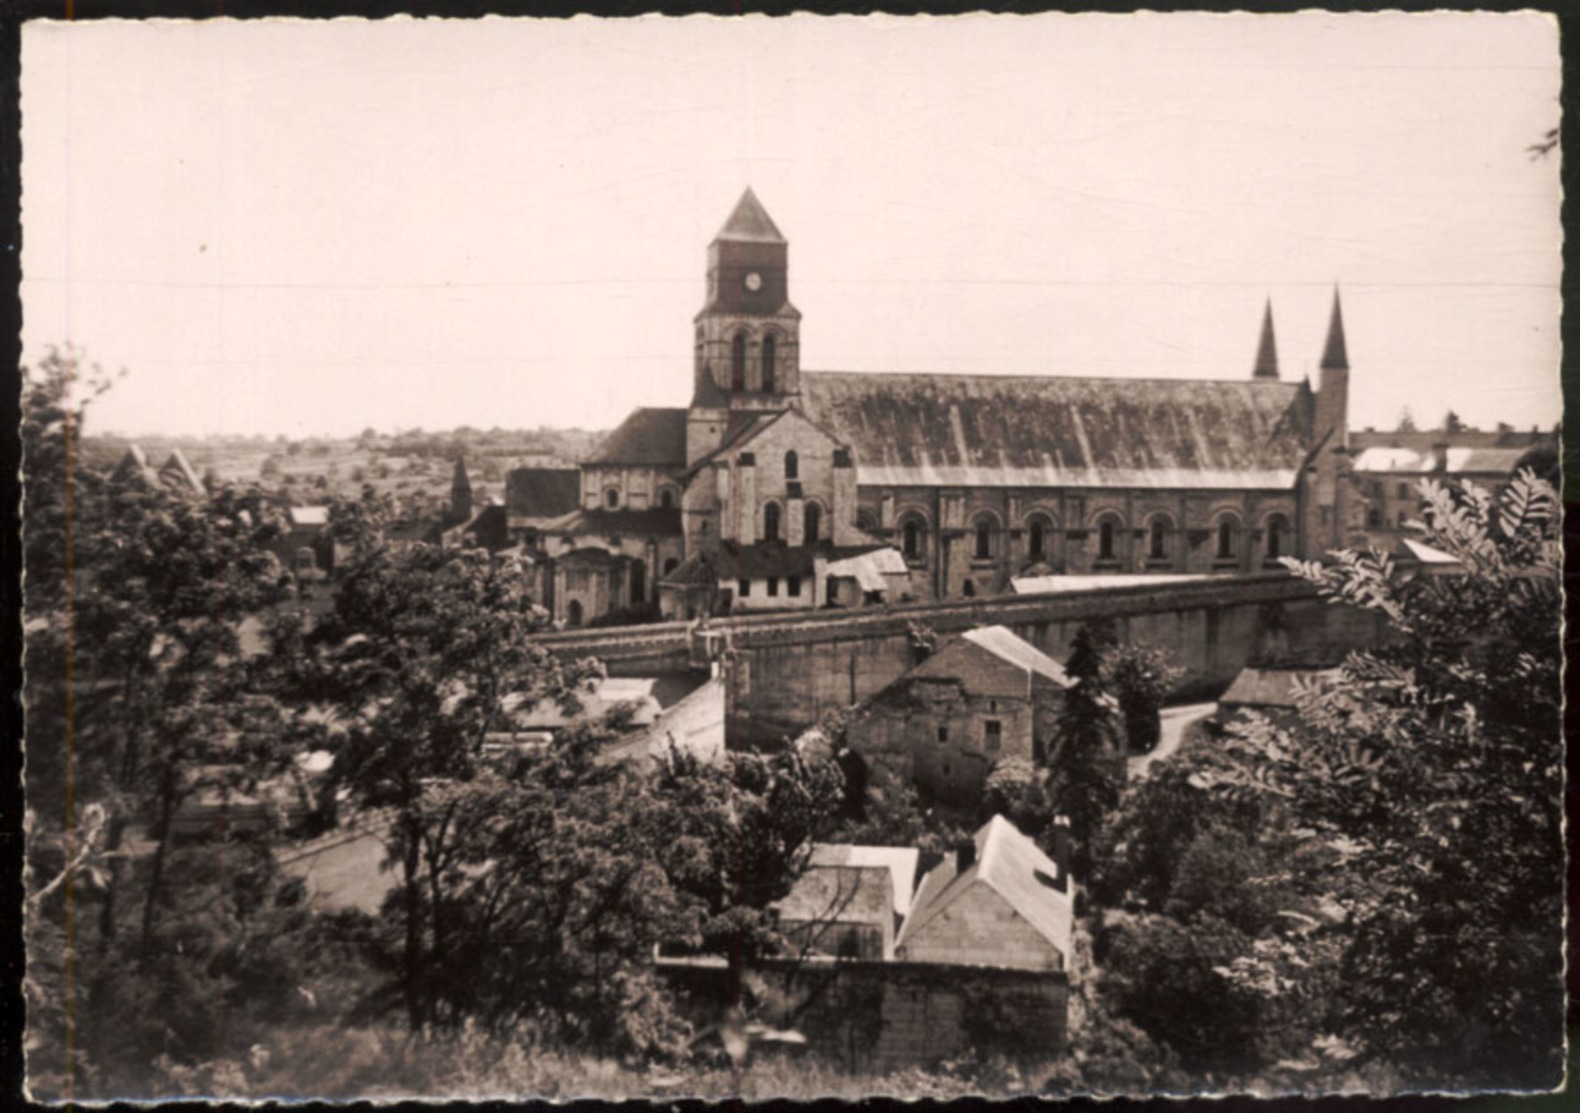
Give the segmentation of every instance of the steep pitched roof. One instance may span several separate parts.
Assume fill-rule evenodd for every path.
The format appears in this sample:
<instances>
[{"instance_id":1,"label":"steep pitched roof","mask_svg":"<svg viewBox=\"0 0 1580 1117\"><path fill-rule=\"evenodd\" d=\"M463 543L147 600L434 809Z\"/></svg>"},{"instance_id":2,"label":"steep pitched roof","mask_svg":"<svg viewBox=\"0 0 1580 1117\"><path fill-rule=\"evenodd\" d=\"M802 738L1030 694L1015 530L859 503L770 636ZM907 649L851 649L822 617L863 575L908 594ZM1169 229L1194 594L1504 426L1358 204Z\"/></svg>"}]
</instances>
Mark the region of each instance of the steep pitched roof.
<instances>
[{"instance_id":1,"label":"steep pitched roof","mask_svg":"<svg viewBox=\"0 0 1580 1117\"><path fill-rule=\"evenodd\" d=\"M1253 378L1278 380L1279 372L1270 298L1266 304L1257 356L1253 371Z\"/></svg>"},{"instance_id":2,"label":"steep pitched roof","mask_svg":"<svg viewBox=\"0 0 1580 1117\"><path fill-rule=\"evenodd\" d=\"M676 536L682 533L680 508L620 509L579 509L539 525L544 533L605 536L618 535L649 536Z\"/></svg>"},{"instance_id":3,"label":"steep pitched roof","mask_svg":"<svg viewBox=\"0 0 1580 1117\"><path fill-rule=\"evenodd\" d=\"M749 186L748 186L729 217L715 239L722 240L786 243L785 239Z\"/></svg>"},{"instance_id":4,"label":"steep pitched roof","mask_svg":"<svg viewBox=\"0 0 1580 1117\"><path fill-rule=\"evenodd\" d=\"M1315 670L1311 668L1245 667L1236 677L1229 687L1219 699L1220 706L1292 709L1296 706L1294 695L1296 679L1311 681L1318 678L1331 677L1337 673L1332 670Z\"/></svg>"},{"instance_id":5,"label":"steep pitched roof","mask_svg":"<svg viewBox=\"0 0 1580 1117\"><path fill-rule=\"evenodd\" d=\"M973 836L977 856L962 873L953 858L947 858L925 876L896 944L902 948L940 913L957 902L979 881L995 892L1069 961L1074 927L1073 902L1069 891L1052 887L1059 867L1001 815L996 815Z\"/></svg>"},{"instance_id":6,"label":"steep pitched roof","mask_svg":"<svg viewBox=\"0 0 1580 1117\"><path fill-rule=\"evenodd\" d=\"M637 408L605 440L583 464L633 465L678 468L686 465L686 408Z\"/></svg>"},{"instance_id":7,"label":"steep pitched roof","mask_svg":"<svg viewBox=\"0 0 1580 1117\"><path fill-rule=\"evenodd\" d=\"M963 633L961 638L982 648L1007 663L1066 687L1071 686L1073 682L1059 663L1003 626L996 625L977 628Z\"/></svg>"},{"instance_id":8,"label":"steep pitched roof","mask_svg":"<svg viewBox=\"0 0 1580 1117\"><path fill-rule=\"evenodd\" d=\"M883 868L888 870L894 882L893 908L895 913L904 916L910 911L920 853L916 848L905 846L875 846L838 843L817 843L812 848L808 862L809 867L842 867Z\"/></svg>"},{"instance_id":9,"label":"steep pitched roof","mask_svg":"<svg viewBox=\"0 0 1580 1117\"><path fill-rule=\"evenodd\" d=\"M1321 369L1349 369L1345 339L1339 291L1335 288L1328 335L1320 365Z\"/></svg>"},{"instance_id":10,"label":"steep pitched roof","mask_svg":"<svg viewBox=\"0 0 1580 1117\"><path fill-rule=\"evenodd\" d=\"M790 891L777 905L780 918L787 922L863 923L893 926L894 910L894 892L891 872L884 866L843 865L839 866L810 865L797 880Z\"/></svg>"},{"instance_id":11,"label":"steep pitched roof","mask_svg":"<svg viewBox=\"0 0 1580 1117\"><path fill-rule=\"evenodd\" d=\"M511 469L506 478L506 504L508 516L513 525L529 520L545 520L561 516L576 509L580 502L580 470L531 467Z\"/></svg>"},{"instance_id":12,"label":"steep pitched roof","mask_svg":"<svg viewBox=\"0 0 1580 1117\"><path fill-rule=\"evenodd\" d=\"M837 440L854 447L860 485L1053 486L1288 489L1294 485L1309 439L1311 395L1304 386L1271 380L1207 381L804 372L801 379L806 416Z\"/></svg>"}]
</instances>

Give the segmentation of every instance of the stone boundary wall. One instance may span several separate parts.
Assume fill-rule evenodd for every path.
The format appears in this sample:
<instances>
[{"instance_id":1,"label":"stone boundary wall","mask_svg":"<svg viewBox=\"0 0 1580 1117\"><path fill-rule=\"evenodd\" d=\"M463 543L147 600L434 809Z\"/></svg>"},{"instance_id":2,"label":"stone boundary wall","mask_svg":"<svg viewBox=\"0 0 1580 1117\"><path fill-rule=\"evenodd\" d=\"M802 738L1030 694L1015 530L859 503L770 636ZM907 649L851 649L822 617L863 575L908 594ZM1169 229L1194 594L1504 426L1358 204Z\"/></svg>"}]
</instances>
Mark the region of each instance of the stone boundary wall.
<instances>
[{"instance_id":1,"label":"stone boundary wall","mask_svg":"<svg viewBox=\"0 0 1580 1117\"><path fill-rule=\"evenodd\" d=\"M708 630L724 633L737 654L732 670L731 713L735 719L789 730L812 723L825 709L853 705L888 685L916 663L909 636L911 624L924 625L945 638L981 625L1003 625L1057 660L1066 659L1076 628L1094 618L1112 618L1122 639L1140 640L1166 649L1185 670L1176 696L1197 698L1217 695L1252 658L1269 656L1308 663L1375 642L1381 629L1374 616L1321 601L1311 585L1283 571L1146 586L1128 586L845 611L827 610L814 615L754 615L713 620ZM657 625L548 634L540 640L559 656L600 658L614 675L659 674L687 669L692 622L669 622Z\"/></svg>"},{"instance_id":2,"label":"stone boundary wall","mask_svg":"<svg viewBox=\"0 0 1580 1117\"><path fill-rule=\"evenodd\" d=\"M746 983L760 991L759 1015L770 1025L800 1031L807 1039L806 1049L853 1073L868 1073L974 1055L1037 1059L1054 1057L1066 1044L1069 983L1066 973L983 966L870 961L804 962L765 960L749 976ZM675 960L658 962L658 972L672 988L682 1011L704 1028L719 1021L729 1000L731 976L727 968Z\"/></svg>"}]
</instances>

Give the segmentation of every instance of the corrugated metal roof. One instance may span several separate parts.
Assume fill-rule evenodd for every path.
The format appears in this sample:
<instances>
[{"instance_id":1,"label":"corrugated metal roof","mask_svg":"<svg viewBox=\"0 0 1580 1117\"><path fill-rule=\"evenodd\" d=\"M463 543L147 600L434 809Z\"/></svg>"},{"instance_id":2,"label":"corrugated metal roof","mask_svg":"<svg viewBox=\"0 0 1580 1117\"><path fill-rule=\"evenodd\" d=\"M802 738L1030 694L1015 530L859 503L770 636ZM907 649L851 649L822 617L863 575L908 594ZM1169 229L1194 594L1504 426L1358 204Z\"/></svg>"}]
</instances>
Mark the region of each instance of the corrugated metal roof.
<instances>
[{"instance_id":1,"label":"corrugated metal roof","mask_svg":"<svg viewBox=\"0 0 1580 1117\"><path fill-rule=\"evenodd\" d=\"M1067 965L1071 955L1074 919L1071 893L1051 887L1058 874L1058 866L1001 815L996 815L973 836L977 855L965 872L957 872L957 861L948 857L926 876L913 903L913 911L902 927L896 946L902 947L943 910L957 902L969 902L968 891L979 880L999 895L1033 928L1059 950Z\"/></svg>"},{"instance_id":2,"label":"corrugated metal roof","mask_svg":"<svg viewBox=\"0 0 1580 1117\"><path fill-rule=\"evenodd\" d=\"M687 411L683 408L639 408L631 413L585 462L585 464L640 465L679 468L685 466L686 424Z\"/></svg>"},{"instance_id":3,"label":"corrugated metal roof","mask_svg":"<svg viewBox=\"0 0 1580 1117\"><path fill-rule=\"evenodd\" d=\"M802 377L803 402L808 418L855 451L858 481L862 485L993 486L1048 486L1291 489L1307 448L1311 395L1305 386L1274 381L1121 380L1055 377L805 372Z\"/></svg>"}]
</instances>

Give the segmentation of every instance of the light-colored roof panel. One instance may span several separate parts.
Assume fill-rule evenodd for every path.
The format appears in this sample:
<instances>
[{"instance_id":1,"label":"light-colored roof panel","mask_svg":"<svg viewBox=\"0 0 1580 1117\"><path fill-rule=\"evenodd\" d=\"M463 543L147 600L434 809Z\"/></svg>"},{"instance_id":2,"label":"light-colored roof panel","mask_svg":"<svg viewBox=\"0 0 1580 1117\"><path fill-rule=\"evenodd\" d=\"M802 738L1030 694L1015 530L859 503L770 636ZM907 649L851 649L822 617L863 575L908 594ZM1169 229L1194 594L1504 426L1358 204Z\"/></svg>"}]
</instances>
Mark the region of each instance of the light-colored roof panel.
<instances>
[{"instance_id":1,"label":"light-colored roof panel","mask_svg":"<svg viewBox=\"0 0 1580 1117\"><path fill-rule=\"evenodd\" d=\"M1072 681L1059 663L1003 626L987 626L967 631L962 637L1008 663L1066 687L1072 685Z\"/></svg>"},{"instance_id":2,"label":"light-colored roof panel","mask_svg":"<svg viewBox=\"0 0 1580 1117\"><path fill-rule=\"evenodd\" d=\"M1073 903L1068 887L1061 891L1052 885L1058 874L1058 866L1002 816L997 815L974 834L976 857L964 872L956 872L956 861L947 859L931 871L924 880L897 940L899 947L907 944L940 912L955 902L969 903L970 887L979 881L992 889L1068 960L1071 953L1074 924Z\"/></svg>"},{"instance_id":3,"label":"light-colored roof panel","mask_svg":"<svg viewBox=\"0 0 1580 1117\"><path fill-rule=\"evenodd\" d=\"M1207 574L1094 574L1090 575L1037 575L1011 578L1012 589L1019 594L1036 594L1133 587L1207 580L1216 576Z\"/></svg>"},{"instance_id":4,"label":"light-colored roof panel","mask_svg":"<svg viewBox=\"0 0 1580 1117\"><path fill-rule=\"evenodd\" d=\"M894 911L903 917L911 910L912 893L920 853L913 847L887 847L824 843L813 845L808 865L825 867L848 866L888 868L894 880Z\"/></svg>"}]
</instances>

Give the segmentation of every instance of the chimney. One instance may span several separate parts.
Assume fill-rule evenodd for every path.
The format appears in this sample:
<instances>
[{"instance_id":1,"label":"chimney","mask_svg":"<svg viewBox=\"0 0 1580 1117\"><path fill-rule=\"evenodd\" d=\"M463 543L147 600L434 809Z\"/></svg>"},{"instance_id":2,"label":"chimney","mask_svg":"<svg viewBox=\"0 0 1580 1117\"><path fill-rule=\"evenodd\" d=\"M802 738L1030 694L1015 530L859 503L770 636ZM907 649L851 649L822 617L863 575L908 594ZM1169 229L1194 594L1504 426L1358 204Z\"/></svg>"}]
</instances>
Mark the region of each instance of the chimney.
<instances>
[{"instance_id":1,"label":"chimney","mask_svg":"<svg viewBox=\"0 0 1580 1117\"><path fill-rule=\"evenodd\" d=\"M1069 817L1063 815L1059 815L1054 818L1052 826L1052 857L1055 862L1057 873L1053 887L1062 892L1069 892L1069 864L1071 856L1071 829Z\"/></svg>"},{"instance_id":2,"label":"chimney","mask_svg":"<svg viewBox=\"0 0 1580 1117\"><path fill-rule=\"evenodd\" d=\"M976 859L976 846L974 841L969 839L960 843L956 848L956 869L957 875L962 874L972 867Z\"/></svg>"},{"instance_id":3,"label":"chimney","mask_svg":"<svg viewBox=\"0 0 1580 1117\"><path fill-rule=\"evenodd\" d=\"M1434 457L1433 466L1433 473L1446 473L1448 452L1450 444L1444 441L1433 443L1432 448Z\"/></svg>"}]
</instances>

